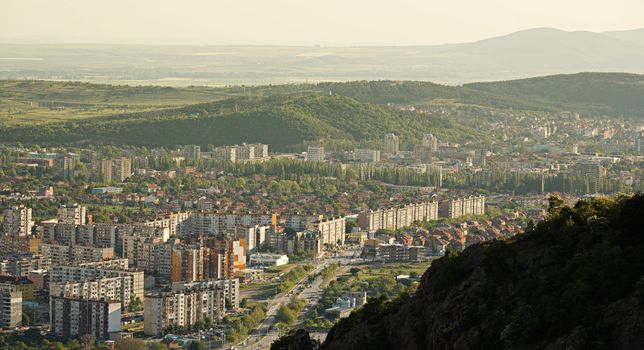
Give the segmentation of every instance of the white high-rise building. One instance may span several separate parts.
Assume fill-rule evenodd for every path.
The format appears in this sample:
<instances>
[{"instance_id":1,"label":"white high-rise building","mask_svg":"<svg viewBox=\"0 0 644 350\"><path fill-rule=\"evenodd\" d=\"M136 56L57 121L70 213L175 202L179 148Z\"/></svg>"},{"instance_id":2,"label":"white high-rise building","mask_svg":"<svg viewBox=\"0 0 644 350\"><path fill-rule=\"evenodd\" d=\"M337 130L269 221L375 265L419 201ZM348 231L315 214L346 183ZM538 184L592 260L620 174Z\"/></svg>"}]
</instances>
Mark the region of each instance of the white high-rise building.
<instances>
[{"instance_id":1,"label":"white high-rise building","mask_svg":"<svg viewBox=\"0 0 644 350\"><path fill-rule=\"evenodd\" d=\"M425 147L429 147L432 152L436 152L438 149L438 140L433 134L429 133L430 134L424 134L422 142L422 146Z\"/></svg>"},{"instance_id":2,"label":"white high-rise building","mask_svg":"<svg viewBox=\"0 0 644 350\"><path fill-rule=\"evenodd\" d=\"M389 133L385 135L384 140L384 153L390 155L395 155L399 153L399 137L392 133Z\"/></svg>"},{"instance_id":3,"label":"white high-rise building","mask_svg":"<svg viewBox=\"0 0 644 350\"><path fill-rule=\"evenodd\" d=\"M199 145L185 145L183 151L184 157L187 159L200 159L201 155L201 149Z\"/></svg>"},{"instance_id":4,"label":"white high-rise building","mask_svg":"<svg viewBox=\"0 0 644 350\"><path fill-rule=\"evenodd\" d=\"M323 147L317 147L309 146L307 150L307 160L312 161L316 161L320 162L325 160L325 152Z\"/></svg>"},{"instance_id":5,"label":"white high-rise building","mask_svg":"<svg viewBox=\"0 0 644 350\"><path fill-rule=\"evenodd\" d=\"M70 205L63 205L59 207L58 212L58 223L64 224L81 225L86 225L86 207L75 203Z\"/></svg>"},{"instance_id":6,"label":"white high-rise building","mask_svg":"<svg viewBox=\"0 0 644 350\"><path fill-rule=\"evenodd\" d=\"M6 209L3 212L3 229L4 235L18 237L22 237L30 235L35 222L32 219L32 209L22 205Z\"/></svg>"},{"instance_id":7,"label":"white high-rise building","mask_svg":"<svg viewBox=\"0 0 644 350\"><path fill-rule=\"evenodd\" d=\"M355 160L362 162L368 163L372 163L379 162L380 160L380 151L378 150L366 149L355 149L354 152L354 156Z\"/></svg>"}]
</instances>

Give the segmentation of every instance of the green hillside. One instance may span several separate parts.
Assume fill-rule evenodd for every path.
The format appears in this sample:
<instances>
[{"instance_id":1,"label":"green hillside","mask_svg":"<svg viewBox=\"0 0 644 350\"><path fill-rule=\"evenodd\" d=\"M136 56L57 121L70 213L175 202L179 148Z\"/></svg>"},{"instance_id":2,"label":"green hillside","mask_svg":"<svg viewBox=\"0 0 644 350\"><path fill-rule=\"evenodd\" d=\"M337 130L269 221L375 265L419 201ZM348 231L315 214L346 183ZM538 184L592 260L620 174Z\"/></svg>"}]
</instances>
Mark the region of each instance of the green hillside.
<instances>
[{"instance_id":1,"label":"green hillside","mask_svg":"<svg viewBox=\"0 0 644 350\"><path fill-rule=\"evenodd\" d=\"M0 142L14 142L52 144L95 142L152 146L172 146L190 143L215 145L245 142L266 142L275 150L300 150L306 141L317 142L322 138L325 145L378 147L385 133L394 132L402 136L405 142L417 142L425 132L430 132L444 140L463 143L470 141L485 143L490 136L473 127L477 123L459 123L446 119L403 112L384 106L388 103L422 105L445 101L501 109L558 111L575 111L587 116L621 116L644 119L644 75L609 73L581 73L501 82L468 84L461 87L444 86L425 82L406 82L384 81L243 87L191 87L183 88L98 85L85 83L32 81L0 81Z\"/></svg>"},{"instance_id":2,"label":"green hillside","mask_svg":"<svg viewBox=\"0 0 644 350\"><path fill-rule=\"evenodd\" d=\"M618 116L635 117L644 118L644 75L617 73L578 73L580 74L558 75L507 81L483 83L464 84L460 98L465 102L504 108L518 108L557 111L575 111L584 114Z\"/></svg>"},{"instance_id":3,"label":"green hillside","mask_svg":"<svg viewBox=\"0 0 644 350\"><path fill-rule=\"evenodd\" d=\"M241 98L164 110L97 118L78 121L34 126L13 126L0 129L0 142L16 142L50 144L91 142L119 145L124 144L146 146L173 146L185 144L220 145L247 142L266 142L275 150L300 149L305 141L325 140L329 143L341 143L345 145L367 144L371 142L380 144L385 132L395 132L409 140L420 140L424 132L432 132L449 140L462 142L469 140L485 140L486 136L483 132L445 120L396 111L385 107L337 95L314 94L303 96L276 96L263 99L249 99Z\"/></svg>"}]
</instances>

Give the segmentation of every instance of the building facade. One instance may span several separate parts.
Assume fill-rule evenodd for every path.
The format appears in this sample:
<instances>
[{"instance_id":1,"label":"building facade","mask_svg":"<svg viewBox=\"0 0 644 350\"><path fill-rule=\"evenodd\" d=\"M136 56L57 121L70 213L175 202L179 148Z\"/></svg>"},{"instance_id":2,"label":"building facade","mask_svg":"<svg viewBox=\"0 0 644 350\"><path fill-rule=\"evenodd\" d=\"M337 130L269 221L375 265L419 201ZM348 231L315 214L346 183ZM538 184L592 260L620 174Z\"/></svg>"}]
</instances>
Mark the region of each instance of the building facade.
<instances>
[{"instance_id":1,"label":"building facade","mask_svg":"<svg viewBox=\"0 0 644 350\"><path fill-rule=\"evenodd\" d=\"M117 301L97 300L56 296L50 296L50 321L51 333L62 338L77 338L87 334L93 335L97 340L107 340L113 337L120 332L121 318L121 303Z\"/></svg>"},{"instance_id":2,"label":"building facade","mask_svg":"<svg viewBox=\"0 0 644 350\"><path fill-rule=\"evenodd\" d=\"M2 226L4 235L15 237L23 237L31 235L32 229L34 225L34 221L32 219L32 209L22 205L9 208L3 211L3 222Z\"/></svg>"}]
</instances>

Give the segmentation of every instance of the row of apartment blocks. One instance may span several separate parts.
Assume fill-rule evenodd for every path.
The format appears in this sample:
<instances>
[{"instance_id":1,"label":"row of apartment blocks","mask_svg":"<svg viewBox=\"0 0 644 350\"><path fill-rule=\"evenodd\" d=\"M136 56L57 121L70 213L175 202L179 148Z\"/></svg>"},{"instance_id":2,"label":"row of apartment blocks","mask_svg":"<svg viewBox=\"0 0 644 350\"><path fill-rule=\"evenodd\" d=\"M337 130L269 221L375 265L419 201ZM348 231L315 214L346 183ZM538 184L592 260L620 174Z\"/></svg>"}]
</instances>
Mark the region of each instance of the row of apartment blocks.
<instances>
[{"instance_id":1,"label":"row of apartment blocks","mask_svg":"<svg viewBox=\"0 0 644 350\"><path fill-rule=\"evenodd\" d=\"M427 221L436 220L440 217L452 219L468 215L472 215L476 216L485 214L485 196L470 196L466 197L446 200L440 203L434 202L424 202L409 204L397 207L367 210L358 214L358 223L361 229L368 231L375 231L381 229L395 230L410 226L416 221Z\"/></svg>"},{"instance_id":2,"label":"row of apartment blocks","mask_svg":"<svg viewBox=\"0 0 644 350\"><path fill-rule=\"evenodd\" d=\"M453 219L468 215L476 216L485 214L485 196L470 196L466 197L446 200L441 202L440 209L440 215L449 219Z\"/></svg>"},{"instance_id":3,"label":"row of apartment blocks","mask_svg":"<svg viewBox=\"0 0 644 350\"><path fill-rule=\"evenodd\" d=\"M22 205L9 208L3 210L3 222L2 226L4 235L15 237L25 237L31 235L35 224L32 218L32 209ZM70 205L63 205L58 208L58 217L56 223L73 224L78 225L86 223L86 208L77 204L72 204Z\"/></svg>"},{"instance_id":4,"label":"row of apartment blocks","mask_svg":"<svg viewBox=\"0 0 644 350\"><path fill-rule=\"evenodd\" d=\"M185 145L183 149L184 158L189 159L210 159L223 160L235 162L254 161L265 160L269 158L268 145L259 143L255 144L244 144L216 147L210 152L202 152L200 145Z\"/></svg>"},{"instance_id":5,"label":"row of apartment blocks","mask_svg":"<svg viewBox=\"0 0 644 350\"><path fill-rule=\"evenodd\" d=\"M70 297L116 300L120 301L123 307L127 307L132 300L138 299L142 301L144 296L144 272L129 268L128 259L112 259L75 265L55 265L49 271L49 279L50 295Z\"/></svg>"},{"instance_id":6,"label":"row of apartment blocks","mask_svg":"<svg viewBox=\"0 0 644 350\"><path fill-rule=\"evenodd\" d=\"M358 223L362 230L375 231L381 229L395 230L409 226L416 221L429 221L438 219L438 202L420 202L391 208L375 209L364 211L358 214Z\"/></svg>"}]
</instances>

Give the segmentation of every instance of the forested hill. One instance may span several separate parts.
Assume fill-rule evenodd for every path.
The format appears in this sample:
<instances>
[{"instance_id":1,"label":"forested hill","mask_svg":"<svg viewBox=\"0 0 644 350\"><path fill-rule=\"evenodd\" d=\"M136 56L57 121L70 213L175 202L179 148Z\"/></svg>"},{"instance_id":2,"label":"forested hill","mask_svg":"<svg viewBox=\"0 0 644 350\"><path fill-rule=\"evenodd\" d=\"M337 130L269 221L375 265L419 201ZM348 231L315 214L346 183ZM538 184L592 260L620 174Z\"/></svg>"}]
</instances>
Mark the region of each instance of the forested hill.
<instances>
[{"instance_id":1,"label":"forested hill","mask_svg":"<svg viewBox=\"0 0 644 350\"><path fill-rule=\"evenodd\" d=\"M442 119L435 119L410 113L400 112L381 106L338 95L313 94L302 96L275 96L259 100L245 99L233 99L217 102L193 105L180 108L81 120L76 122L52 123L46 125L5 127L0 129L0 142L55 143L79 143L88 142L120 145L124 144L146 146L174 146L186 144L221 145L245 142L266 142L275 150L289 150L308 141L330 139L337 143L356 145L380 142L386 132L395 132L410 140L421 140L423 133L432 132L446 139L483 139L487 136L481 131Z\"/></svg>"},{"instance_id":2,"label":"forested hill","mask_svg":"<svg viewBox=\"0 0 644 350\"><path fill-rule=\"evenodd\" d=\"M332 139L336 145L378 147L385 133L395 132L411 143L419 141L423 132L430 132L445 140L462 143L472 140L486 141L491 136L448 119L417 115L388 108L386 104L410 105L447 104L456 103L505 109L579 112L584 116L621 116L629 118L644 118L644 75L608 73L581 73L501 82L468 84L459 87L420 82L374 81L245 87L227 87L219 88L197 87L180 88L130 87L64 82L2 81L0 88L0 142L59 144L91 142L148 146L174 146L184 144L216 145L246 142L266 142L275 150L301 150L303 143Z\"/></svg>"},{"instance_id":3,"label":"forested hill","mask_svg":"<svg viewBox=\"0 0 644 350\"><path fill-rule=\"evenodd\" d=\"M580 74L559 75L508 81L467 84L463 86L463 99L474 104L485 104L498 107L524 108L528 109L560 111L564 110L579 112L585 114L635 117L644 118L644 75L613 73L578 73ZM468 94L468 90L476 91L476 94Z\"/></svg>"},{"instance_id":4,"label":"forested hill","mask_svg":"<svg viewBox=\"0 0 644 350\"><path fill-rule=\"evenodd\" d=\"M372 298L365 306L339 322L333 327L322 345L323 349L638 349L644 348L644 218L644 194L614 200L606 198L583 199L570 208L556 197L550 200L550 218L511 240L493 241L472 246L460 254L451 252L433 263L423 276L417 293L391 302ZM302 342L306 338L299 334L285 339L273 348L282 349L289 342Z\"/></svg>"}]
</instances>

